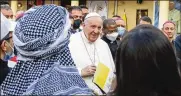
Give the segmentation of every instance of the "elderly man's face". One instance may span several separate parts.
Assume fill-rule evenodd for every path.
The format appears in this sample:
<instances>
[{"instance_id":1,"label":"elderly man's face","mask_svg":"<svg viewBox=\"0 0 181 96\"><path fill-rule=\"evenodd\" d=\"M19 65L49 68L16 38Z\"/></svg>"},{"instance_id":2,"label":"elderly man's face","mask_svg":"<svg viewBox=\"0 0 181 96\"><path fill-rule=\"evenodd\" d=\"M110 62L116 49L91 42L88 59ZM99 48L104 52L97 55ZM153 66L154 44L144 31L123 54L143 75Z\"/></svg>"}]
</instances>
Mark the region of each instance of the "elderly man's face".
<instances>
[{"instance_id":1,"label":"elderly man's face","mask_svg":"<svg viewBox=\"0 0 181 96\"><path fill-rule=\"evenodd\" d=\"M83 25L83 30L87 39L91 42L95 42L98 38L100 34L102 31L102 24L103 22L101 18L99 17L91 17L87 19Z\"/></svg>"},{"instance_id":2,"label":"elderly man's face","mask_svg":"<svg viewBox=\"0 0 181 96\"><path fill-rule=\"evenodd\" d=\"M82 20L82 11L78 10L72 10L71 15L74 19L75 20L79 19Z\"/></svg>"},{"instance_id":3,"label":"elderly man's face","mask_svg":"<svg viewBox=\"0 0 181 96\"><path fill-rule=\"evenodd\" d=\"M162 31L163 29L163 31L167 36L170 40L172 40L174 36L176 29L175 31L175 27L174 24L170 23L166 23L163 27Z\"/></svg>"},{"instance_id":4,"label":"elderly man's face","mask_svg":"<svg viewBox=\"0 0 181 96\"><path fill-rule=\"evenodd\" d=\"M9 10L1 9L2 14L8 19L13 19L13 14L12 10Z\"/></svg>"}]
</instances>

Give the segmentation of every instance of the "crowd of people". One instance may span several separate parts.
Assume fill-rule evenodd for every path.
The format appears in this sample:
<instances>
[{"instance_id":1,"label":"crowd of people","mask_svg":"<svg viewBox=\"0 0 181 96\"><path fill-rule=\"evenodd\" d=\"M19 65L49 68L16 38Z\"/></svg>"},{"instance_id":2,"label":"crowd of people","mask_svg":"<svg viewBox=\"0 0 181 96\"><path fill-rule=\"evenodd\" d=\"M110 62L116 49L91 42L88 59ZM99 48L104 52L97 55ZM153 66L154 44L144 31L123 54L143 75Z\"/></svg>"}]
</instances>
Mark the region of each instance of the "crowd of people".
<instances>
[{"instance_id":1,"label":"crowd of people","mask_svg":"<svg viewBox=\"0 0 181 96\"><path fill-rule=\"evenodd\" d=\"M147 16L141 17L139 24L130 30L127 30L125 21L119 15L115 15L111 18L103 20L99 14L95 12L89 12L87 6L70 6L68 9L61 6L49 5L35 6L24 12L22 11L17 12L16 20L13 20L13 13L11 7L7 4L1 4L1 28L0 51L0 94L3 95L106 95L129 96L181 96L181 34L176 34L177 26L174 21L169 20L164 22L162 29L159 29L153 26L151 19ZM15 58L15 64L10 64L11 58Z\"/></svg>"}]
</instances>

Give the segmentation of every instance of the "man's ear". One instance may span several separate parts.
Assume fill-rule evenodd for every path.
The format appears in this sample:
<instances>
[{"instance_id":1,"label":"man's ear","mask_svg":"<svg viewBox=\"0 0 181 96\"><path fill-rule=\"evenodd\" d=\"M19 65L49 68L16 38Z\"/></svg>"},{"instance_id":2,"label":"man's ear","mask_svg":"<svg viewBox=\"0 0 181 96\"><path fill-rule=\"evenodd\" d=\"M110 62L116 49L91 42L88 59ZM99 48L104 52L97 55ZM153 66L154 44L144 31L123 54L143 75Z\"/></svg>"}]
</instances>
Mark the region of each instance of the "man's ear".
<instances>
[{"instance_id":1,"label":"man's ear","mask_svg":"<svg viewBox=\"0 0 181 96\"><path fill-rule=\"evenodd\" d=\"M5 40L3 40L0 46L3 51L6 51L7 49L6 45L7 47L7 45Z\"/></svg>"}]
</instances>

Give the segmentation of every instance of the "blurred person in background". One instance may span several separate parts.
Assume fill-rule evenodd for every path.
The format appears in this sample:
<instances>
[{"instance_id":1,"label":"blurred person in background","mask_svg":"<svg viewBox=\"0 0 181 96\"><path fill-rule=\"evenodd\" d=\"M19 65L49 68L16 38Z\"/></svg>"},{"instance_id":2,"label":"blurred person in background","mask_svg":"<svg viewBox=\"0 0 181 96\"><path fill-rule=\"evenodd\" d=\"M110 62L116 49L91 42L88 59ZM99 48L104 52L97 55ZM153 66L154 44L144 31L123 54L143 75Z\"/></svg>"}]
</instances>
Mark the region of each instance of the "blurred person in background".
<instances>
[{"instance_id":1,"label":"blurred person in background","mask_svg":"<svg viewBox=\"0 0 181 96\"><path fill-rule=\"evenodd\" d=\"M181 34L181 28L180 30L181 26L181 12L179 10L175 9L175 2L173 1L169 1L169 9L168 20L174 22L175 23L175 27L176 31L175 34Z\"/></svg>"},{"instance_id":2,"label":"blurred person in background","mask_svg":"<svg viewBox=\"0 0 181 96\"><path fill-rule=\"evenodd\" d=\"M111 18L115 20L122 18L120 17L122 16L117 15L115 15Z\"/></svg>"},{"instance_id":3,"label":"blurred person in background","mask_svg":"<svg viewBox=\"0 0 181 96\"><path fill-rule=\"evenodd\" d=\"M80 5L80 6L82 10L83 16L85 16L85 14L88 14L88 7L87 7L84 5Z\"/></svg>"},{"instance_id":4,"label":"blurred person in background","mask_svg":"<svg viewBox=\"0 0 181 96\"><path fill-rule=\"evenodd\" d=\"M80 5L81 9L82 9L82 13L83 17L82 18L82 23L84 20L84 19L89 12L88 11L88 7L85 6L87 5ZM82 30L83 29L82 26L83 22L82 24L81 22L80 29Z\"/></svg>"},{"instance_id":5,"label":"blurred person in background","mask_svg":"<svg viewBox=\"0 0 181 96\"><path fill-rule=\"evenodd\" d=\"M174 41L175 37L176 29L175 23L171 21L166 21L163 25L162 31L163 31L165 35L166 35L173 46L174 46Z\"/></svg>"},{"instance_id":6,"label":"blurred person in background","mask_svg":"<svg viewBox=\"0 0 181 96\"><path fill-rule=\"evenodd\" d=\"M181 96L181 79L179 73L180 71L177 65L177 62L176 57L174 51L170 42L164 34L157 28L151 25L146 24L148 25L139 25L135 28L133 29L124 36L120 45L117 52L116 60L116 64L117 84L118 84L117 89L117 96Z\"/></svg>"},{"instance_id":7,"label":"blurred person in background","mask_svg":"<svg viewBox=\"0 0 181 96\"><path fill-rule=\"evenodd\" d=\"M76 29L76 32L81 32L82 30L80 26L81 26L82 20L83 15L82 10L79 6L71 6L68 10L70 15L74 20L74 22L72 26L75 31Z\"/></svg>"},{"instance_id":8,"label":"blurred person in background","mask_svg":"<svg viewBox=\"0 0 181 96\"><path fill-rule=\"evenodd\" d=\"M116 20L111 19L107 19L103 21L103 30L102 28L104 35L103 34L102 38L108 45L110 49L113 59L115 60L116 53L118 46L120 43L120 39L118 31L117 25L115 21Z\"/></svg>"},{"instance_id":9,"label":"blurred person in background","mask_svg":"<svg viewBox=\"0 0 181 96\"><path fill-rule=\"evenodd\" d=\"M72 26L76 26L74 24L74 18L71 16L69 16L69 18L71 22L71 28L70 29L72 34L75 34L77 32L75 28Z\"/></svg>"},{"instance_id":10,"label":"blurred person in background","mask_svg":"<svg viewBox=\"0 0 181 96\"><path fill-rule=\"evenodd\" d=\"M163 25L162 32L163 30L163 32L167 37L172 45L172 46L177 57L177 61L179 64L180 66L181 64L180 53L179 49L180 51L179 46L180 46L179 43L179 38L178 36L177 41L175 41L176 33L175 35L176 31L176 26L174 22L170 21L166 21ZM181 69L181 66L180 67Z\"/></svg>"},{"instance_id":11,"label":"blurred person in background","mask_svg":"<svg viewBox=\"0 0 181 96\"><path fill-rule=\"evenodd\" d=\"M141 17L139 21L140 21L139 24L152 24L152 23L151 19L147 16L142 16L144 17Z\"/></svg>"},{"instance_id":12,"label":"blurred person in background","mask_svg":"<svg viewBox=\"0 0 181 96\"><path fill-rule=\"evenodd\" d=\"M2 4L1 5L1 13L10 21L11 25L11 27L8 27L11 29L8 31L14 31L15 25L16 27L16 21L15 23L13 12L9 4L8 2L8 4L4 3ZM14 50L15 56L16 54L16 50ZM14 48L13 47L13 49L14 49Z\"/></svg>"},{"instance_id":13,"label":"blurred person in background","mask_svg":"<svg viewBox=\"0 0 181 96\"><path fill-rule=\"evenodd\" d=\"M11 8L8 4L2 4L1 7L1 13L8 19L12 20L14 17L13 12Z\"/></svg>"},{"instance_id":14,"label":"blurred person in background","mask_svg":"<svg viewBox=\"0 0 181 96\"><path fill-rule=\"evenodd\" d=\"M0 5L4 5L5 4L9 5L9 2L6 0L1 0L0 3Z\"/></svg>"},{"instance_id":15,"label":"blurred person in background","mask_svg":"<svg viewBox=\"0 0 181 96\"><path fill-rule=\"evenodd\" d=\"M88 13L84 14L84 16L82 17L82 22L84 22L85 18L87 16ZM83 24L83 23L82 23Z\"/></svg>"},{"instance_id":16,"label":"blurred person in background","mask_svg":"<svg viewBox=\"0 0 181 96\"><path fill-rule=\"evenodd\" d=\"M127 32L125 28L126 26L125 22L124 21L120 16L116 15L115 15L111 18L114 19L117 25L118 31L120 37L121 39L126 32Z\"/></svg>"},{"instance_id":17,"label":"blurred person in background","mask_svg":"<svg viewBox=\"0 0 181 96\"><path fill-rule=\"evenodd\" d=\"M175 40L175 45L176 53L177 57L181 60L181 34L177 36Z\"/></svg>"},{"instance_id":18,"label":"blurred person in background","mask_svg":"<svg viewBox=\"0 0 181 96\"><path fill-rule=\"evenodd\" d=\"M8 61L13 53L13 45L12 36L12 32L9 32L10 22L1 12L1 33L0 37L1 35L0 40L0 86L9 72L10 70L8 66Z\"/></svg>"}]
</instances>

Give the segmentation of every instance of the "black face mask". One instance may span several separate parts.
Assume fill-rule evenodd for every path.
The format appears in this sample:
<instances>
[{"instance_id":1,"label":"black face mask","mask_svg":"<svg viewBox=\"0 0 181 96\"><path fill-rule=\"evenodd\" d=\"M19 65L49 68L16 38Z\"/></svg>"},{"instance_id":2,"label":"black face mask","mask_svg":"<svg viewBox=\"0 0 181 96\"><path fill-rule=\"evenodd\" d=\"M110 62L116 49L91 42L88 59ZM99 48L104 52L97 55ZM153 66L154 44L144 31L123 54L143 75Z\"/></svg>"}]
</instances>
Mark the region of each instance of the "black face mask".
<instances>
[{"instance_id":1,"label":"black face mask","mask_svg":"<svg viewBox=\"0 0 181 96\"><path fill-rule=\"evenodd\" d=\"M80 26L82 22L80 19L76 19L78 20L74 20L73 27L73 29L78 29Z\"/></svg>"}]
</instances>

